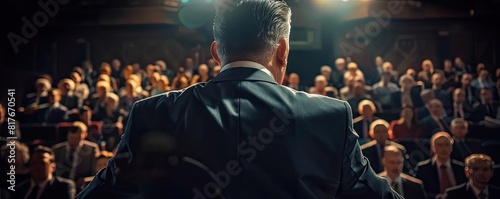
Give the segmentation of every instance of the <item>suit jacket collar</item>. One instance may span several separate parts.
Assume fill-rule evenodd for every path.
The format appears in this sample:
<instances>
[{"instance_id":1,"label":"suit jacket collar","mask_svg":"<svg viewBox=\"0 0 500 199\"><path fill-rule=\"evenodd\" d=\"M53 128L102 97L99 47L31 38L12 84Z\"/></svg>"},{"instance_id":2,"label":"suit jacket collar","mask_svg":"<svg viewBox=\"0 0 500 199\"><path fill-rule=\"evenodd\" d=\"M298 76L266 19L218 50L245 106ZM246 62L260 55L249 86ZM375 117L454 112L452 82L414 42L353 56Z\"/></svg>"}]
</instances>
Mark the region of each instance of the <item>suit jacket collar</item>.
<instances>
[{"instance_id":1,"label":"suit jacket collar","mask_svg":"<svg viewBox=\"0 0 500 199\"><path fill-rule=\"evenodd\" d=\"M273 84L277 84L277 82L269 75L261 70L255 68L239 67L235 67L233 68L229 68L220 72L220 73L211 80L208 82L215 82L236 81L261 81L268 82Z\"/></svg>"}]
</instances>

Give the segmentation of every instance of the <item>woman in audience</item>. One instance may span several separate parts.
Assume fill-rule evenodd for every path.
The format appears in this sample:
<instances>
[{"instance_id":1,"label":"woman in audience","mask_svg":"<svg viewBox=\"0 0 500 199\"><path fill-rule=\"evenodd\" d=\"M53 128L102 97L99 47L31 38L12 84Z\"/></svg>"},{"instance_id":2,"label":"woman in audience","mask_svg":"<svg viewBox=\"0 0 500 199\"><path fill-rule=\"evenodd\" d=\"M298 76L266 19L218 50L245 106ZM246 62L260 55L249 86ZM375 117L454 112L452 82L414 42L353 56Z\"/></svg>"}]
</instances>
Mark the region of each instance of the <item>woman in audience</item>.
<instances>
[{"instance_id":1,"label":"woman in audience","mask_svg":"<svg viewBox=\"0 0 500 199\"><path fill-rule=\"evenodd\" d=\"M118 109L119 102L119 98L116 94L110 93L105 97L104 104L105 115L102 115L102 120L103 126L102 128L103 138L106 143L106 151L112 151L116 147L121 136L123 132L123 116Z\"/></svg>"},{"instance_id":2,"label":"woman in audience","mask_svg":"<svg viewBox=\"0 0 500 199\"><path fill-rule=\"evenodd\" d=\"M112 70L110 64L106 62L103 62L101 65L100 74L99 79L100 79L102 74L104 74L108 76L109 81L110 85L111 85L112 91L116 93L118 91L118 87L117 80L113 77L111 77Z\"/></svg>"},{"instance_id":3,"label":"woman in audience","mask_svg":"<svg viewBox=\"0 0 500 199\"><path fill-rule=\"evenodd\" d=\"M414 110L412 107L406 106L408 107L404 107L401 111L401 118L398 120L391 121L390 128L393 133L393 138L397 139L408 138L422 138L423 136L423 132L421 127L417 125Z\"/></svg>"}]
</instances>

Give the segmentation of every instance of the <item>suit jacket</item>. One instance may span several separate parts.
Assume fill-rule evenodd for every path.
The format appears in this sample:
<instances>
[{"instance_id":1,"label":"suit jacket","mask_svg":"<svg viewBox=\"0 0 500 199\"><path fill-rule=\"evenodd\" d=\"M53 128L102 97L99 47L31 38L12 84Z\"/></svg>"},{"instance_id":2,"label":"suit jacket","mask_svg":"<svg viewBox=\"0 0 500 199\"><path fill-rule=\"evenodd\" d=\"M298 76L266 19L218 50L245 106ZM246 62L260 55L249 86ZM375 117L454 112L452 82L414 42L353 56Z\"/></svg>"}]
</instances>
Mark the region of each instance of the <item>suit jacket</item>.
<instances>
[{"instance_id":1,"label":"suit jacket","mask_svg":"<svg viewBox=\"0 0 500 199\"><path fill-rule=\"evenodd\" d=\"M441 131L441 129L438 123L430 116L429 116L425 118L421 122L423 126L423 136L426 138L430 138L436 133ZM451 129L450 125L452 118L444 117L442 118L445 124L443 127L445 132L451 133Z\"/></svg>"},{"instance_id":2,"label":"suit jacket","mask_svg":"<svg viewBox=\"0 0 500 199\"><path fill-rule=\"evenodd\" d=\"M176 198L213 198L219 196L210 190L220 188L220 194L225 198L342 198L364 197L401 198L398 194L392 191L386 181L378 176L369 168L368 161L362 155L357 138L352 127L352 114L347 103L333 98L305 93L277 84L271 76L260 70L249 68L238 67L221 71L215 78L206 83L199 83L182 90L169 92L136 102L132 108L125 131L115 156L109 162L107 168L99 172L91 183L76 197L77 199L101 197L116 198L134 198L141 190L143 198L156 198L160 195L180 196ZM149 158L156 158L155 164L149 164ZM159 168L153 173L149 170L153 168ZM121 169L117 175L116 168Z\"/></svg>"},{"instance_id":3,"label":"suit jacket","mask_svg":"<svg viewBox=\"0 0 500 199\"><path fill-rule=\"evenodd\" d=\"M465 147L461 146L461 142L460 142L456 139L455 138L453 145L453 149L450 158L453 159L460 161L465 162L465 158L470 155L476 153L481 153L483 152L480 140L466 139L463 142L464 145L465 143Z\"/></svg>"},{"instance_id":4,"label":"suit jacket","mask_svg":"<svg viewBox=\"0 0 500 199\"><path fill-rule=\"evenodd\" d=\"M422 71L418 72L417 77L418 77L417 80L423 82L425 86L425 88L431 88L432 86L431 79L433 74L438 73L440 73L444 78L444 71L443 71L439 69L434 69L432 73L427 73L424 71Z\"/></svg>"},{"instance_id":5,"label":"suit jacket","mask_svg":"<svg viewBox=\"0 0 500 199\"><path fill-rule=\"evenodd\" d=\"M440 184L438 170L436 160L428 159L417 164L416 170L416 178L421 180L424 184L424 188L426 189L427 195L428 197L433 199L436 195L440 193ZM456 183L459 184L466 182L467 179L464 173L464 163L451 159L450 162L455 179Z\"/></svg>"},{"instance_id":6,"label":"suit jacket","mask_svg":"<svg viewBox=\"0 0 500 199\"><path fill-rule=\"evenodd\" d=\"M403 192L402 196L406 199L426 199L427 197L425 191L424 186L422 181L416 178L410 176L403 173L400 174L401 181L402 179ZM378 174L378 175L382 177L387 178L387 173L388 172L384 171Z\"/></svg>"},{"instance_id":7,"label":"suit jacket","mask_svg":"<svg viewBox=\"0 0 500 199\"><path fill-rule=\"evenodd\" d=\"M81 108L81 106L79 98L75 95L65 95L61 96L61 102L59 102L70 110L76 108Z\"/></svg>"},{"instance_id":8,"label":"suit jacket","mask_svg":"<svg viewBox=\"0 0 500 199\"><path fill-rule=\"evenodd\" d=\"M75 184L71 180L55 176L53 176L52 180L47 183L39 199L73 199L76 193L75 188ZM31 186L31 178L20 183L17 188L15 192L11 192L13 195L12 199L24 199Z\"/></svg>"},{"instance_id":9,"label":"suit jacket","mask_svg":"<svg viewBox=\"0 0 500 199\"><path fill-rule=\"evenodd\" d=\"M77 162L77 166L75 170L74 178L70 178L76 182L80 179L88 176L92 176L96 174L96 159L100 152L97 144L90 142L86 140L83 140L82 146L78 154ZM68 157L67 142L63 142L57 144L52 147L54 153L57 166L56 173L57 175L65 178L69 178L71 169L71 162L66 158ZM81 183L76 183L78 185Z\"/></svg>"},{"instance_id":10,"label":"suit jacket","mask_svg":"<svg viewBox=\"0 0 500 199\"><path fill-rule=\"evenodd\" d=\"M36 110L34 118L36 123L44 123L42 122L51 123L55 123L64 122L68 120L68 110L65 106L61 104L57 107L55 107L51 110L50 110L50 106L51 105L47 104L42 105L40 106L41 108L37 110ZM51 111L49 112L51 113L47 113L47 111Z\"/></svg>"},{"instance_id":11,"label":"suit jacket","mask_svg":"<svg viewBox=\"0 0 500 199\"><path fill-rule=\"evenodd\" d=\"M433 90L434 95L436 99L438 99L442 102L443 106L443 108L447 109L451 108L453 104L452 100L445 90L440 89L438 90Z\"/></svg>"},{"instance_id":12,"label":"suit jacket","mask_svg":"<svg viewBox=\"0 0 500 199\"><path fill-rule=\"evenodd\" d=\"M364 139L371 140L371 139L369 136L369 132L366 132L363 129L363 124L366 120L367 121L363 116L359 116L359 117L353 119L353 125L354 129L360 138L360 139ZM369 122L367 126L368 131L369 131L370 126L371 122ZM374 117L372 121L372 122L380 118L377 117ZM364 137L365 133L366 133L367 137Z\"/></svg>"},{"instance_id":13,"label":"suit jacket","mask_svg":"<svg viewBox=\"0 0 500 199\"><path fill-rule=\"evenodd\" d=\"M381 158L383 154L383 148L381 148L381 153L379 157L377 149L378 146L376 140L373 140L369 142L362 145L361 144L361 149L363 154L370 162L370 164L373 170L377 173L381 173L384 169L381 162ZM389 145L393 145L395 146L402 151L403 154L406 154L406 148L403 146L395 142L391 141L386 141L386 142L385 146Z\"/></svg>"},{"instance_id":14,"label":"suit jacket","mask_svg":"<svg viewBox=\"0 0 500 199\"><path fill-rule=\"evenodd\" d=\"M425 106L420 95L422 88L421 86L414 86L410 91L410 95L412 100L413 106L413 107L417 108ZM391 95L391 102L393 103L393 107L392 108L396 110L400 110L403 106L402 99L402 92L400 91L396 91L398 92L393 92Z\"/></svg>"},{"instance_id":15,"label":"suit jacket","mask_svg":"<svg viewBox=\"0 0 500 199\"><path fill-rule=\"evenodd\" d=\"M417 121L422 122L423 119L430 116L430 112L428 108L425 106L421 106L423 107L417 108L415 110L415 114Z\"/></svg>"},{"instance_id":16,"label":"suit jacket","mask_svg":"<svg viewBox=\"0 0 500 199\"><path fill-rule=\"evenodd\" d=\"M470 183L465 183L446 189L445 195L447 199L476 199L477 197L474 192L473 188L471 187ZM488 198L491 199L500 198L500 188L490 185L488 187Z\"/></svg>"}]
</instances>

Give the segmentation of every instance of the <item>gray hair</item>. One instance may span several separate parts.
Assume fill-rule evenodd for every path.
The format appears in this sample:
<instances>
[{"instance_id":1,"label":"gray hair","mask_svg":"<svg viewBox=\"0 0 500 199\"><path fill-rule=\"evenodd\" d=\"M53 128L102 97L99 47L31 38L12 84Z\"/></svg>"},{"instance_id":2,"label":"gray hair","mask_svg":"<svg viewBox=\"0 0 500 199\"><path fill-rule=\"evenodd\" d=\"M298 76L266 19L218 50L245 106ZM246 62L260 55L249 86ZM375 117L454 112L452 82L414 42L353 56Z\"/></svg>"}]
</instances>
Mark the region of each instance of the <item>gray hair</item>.
<instances>
[{"instance_id":1,"label":"gray hair","mask_svg":"<svg viewBox=\"0 0 500 199\"><path fill-rule=\"evenodd\" d=\"M271 59L274 49L278 46L281 39L288 39L290 34L291 24L291 10L285 1L263 0L243 0L230 9L219 7L216 12L213 26L214 38L217 43L217 52L221 61L226 63L237 59L246 58L248 59L267 60ZM232 1L230 0L219 0L222 1Z\"/></svg>"}]
</instances>

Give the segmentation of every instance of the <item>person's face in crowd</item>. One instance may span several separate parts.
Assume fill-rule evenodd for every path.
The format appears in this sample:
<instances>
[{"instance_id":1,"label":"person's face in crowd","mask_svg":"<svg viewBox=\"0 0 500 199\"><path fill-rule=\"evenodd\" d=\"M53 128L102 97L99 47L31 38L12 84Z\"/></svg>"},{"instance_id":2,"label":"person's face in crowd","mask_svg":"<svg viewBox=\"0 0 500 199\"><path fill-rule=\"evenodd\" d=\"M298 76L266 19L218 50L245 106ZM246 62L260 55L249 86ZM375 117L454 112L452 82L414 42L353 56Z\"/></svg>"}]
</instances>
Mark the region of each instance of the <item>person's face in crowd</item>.
<instances>
[{"instance_id":1,"label":"person's face in crowd","mask_svg":"<svg viewBox=\"0 0 500 199\"><path fill-rule=\"evenodd\" d=\"M109 158L101 157L100 159L99 157L96 161L96 170L99 171L105 168L106 167L109 160Z\"/></svg>"},{"instance_id":2,"label":"person's face in crowd","mask_svg":"<svg viewBox=\"0 0 500 199\"><path fill-rule=\"evenodd\" d=\"M442 83L443 79L441 75L437 73L433 75L432 78L432 84L436 86L440 86Z\"/></svg>"},{"instance_id":3,"label":"person's face in crowd","mask_svg":"<svg viewBox=\"0 0 500 199\"><path fill-rule=\"evenodd\" d=\"M431 70L431 66L432 67L430 63L424 63L422 66L423 71L429 72Z\"/></svg>"},{"instance_id":4,"label":"person's face in crowd","mask_svg":"<svg viewBox=\"0 0 500 199\"><path fill-rule=\"evenodd\" d=\"M128 94L132 94L134 92L134 88L133 83L129 82L127 82L125 86L125 90Z\"/></svg>"},{"instance_id":5,"label":"person's face in crowd","mask_svg":"<svg viewBox=\"0 0 500 199\"><path fill-rule=\"evenodd\" d=\"M105 87L103 86L98 86L96 89L97 96L102 98L102 97L106 96L106 92L107 92Z\"/></svg>"},{"instance_id":6,"label":"person's face in crowd","mask_svg":"<svg viewBox=\"0 0 500 199\"><path fill-rule=\"evenodd\" d=\"M140 71L140 64L138 63L133 63L132 65L134 73L136 73Z\"/></svg>"},{"instance_id":7,"label":"person's face in crowd","mask_svg":"<svg viewBox=\"0 0 500 199\"><path fill-rule=\"evenodd\" d=\"M353 92L354 94L355 95L359 97L359 96L363 96L364 94L364 84L360 83L361 82L356 82L354 86Z\"/></svg>"},{"instance_id":8,"label":"person's face in crowd","mask_svg":"<svg viewBox=\"0 0 500 199\"><path fill-rule=\"evenodd\" d=\"M56 164L52 161L51 160L51 155L47 153L38 152L34 154L33 155L30 164L30 173L33 180L37 182L40 182L48 179L50 174L52 174L55 170Z\"/></svg>"},{"instance_id":9,"label":"person's face in crowd","mask_svg":"<svg viewBox=\"0 0 500 199\"><path fill-rule=\"evenodd\" d=\"M406 108L402 110L402 116L405 120L407 122L411 122L413 120L413 116L414 114L413 110L409 108Z\"/></svg>"},{"instance_id":10,"label":"person's face in crowd","mask_svg":"<svg viewBox=\"0 0 500 199\"><path fill-rule=\"evenodd\" d=\"M472 76L469 74L465 74L462 76L461 83L463 86L468 86L470 85L472 80Z\"/></svg>"},{"instance_id":11,"label":"person's face in crowd","mask_svg":"<svg viewBox=\"0 0 500 199\"><path fill-rule=\"evenodd\" d=\"M405 79L404 78L402 82L401 80L402 85L400 86L402 87L406 90L410 90L414 85L413 86L413 81L409 80L411 79L406 78Z\"/></svg>"},{"instance_id":12,"label":"person's face in crowd","mask_svg":"<svg viewBox=\"0 0 500 199\"><path fill-rule=\"evenodd\" d=\"M392 72L393 68L392 64L388 62L387 62L383 64L383 71L386 72Z\"/></svg>"},{"instance_id":13,"label":"person's face in crowd","mask_svg":"<svg viewBox=\"0 0 500 199\"><path fill-rule=\"evenodd\" d=\"M441 117L443 112L443 107L441 103L437 101L431 101L429 106L431 114L434 116L439 117Z\"/></svg>"},{"instance_id":14,"label":"person's face in crowd","mask_svg":"<svg viewBox=\"0 0 500 199\"><path fill-rule=\"evenodd\" d=\"M431 148L433 153L434 153L440 158L447 159L450 157L452 150L452 144L450 139L444 136L443 136L436 138Z\"/></svg>"},{"instance_id":15,"label":"person's face in crowd","mask_svg":"<svg viewBox=\"0 0 500 199\"><path fill-rule=\"evenodd\" d=\"M366 118L372 118L374 114L374 112L371 106L370 105L366 105L366 104L362 107L363 111L363 116Z\"/></svg>"},{"instance_id":16,"label":"person's face in crowd","mask_svg":"<svg viewBox=\"0 0 500 199\"><path fill-rule=\"evenodd\" d=\"M382 161L384 167L390 177L394 178L398 176L402 173L404 160L403 155L402 157L401 153L390 151L384 153L384 157Z\"/></svg>"},{"instance_id":17,"label":"person's face in crowd","mask_svg":"<svg viewBox=\"0 0 500 199\"><path fill-rule=\"evenodd\" d=\"M86 133L68 133L67 136L67 141L69 146L74 149L79 145L81 141L85 139L86 135Z\"/></svg>"},{"instance_id":18,"label":"person's face in crowd","mask_svg":"<svg viewBox=\"0 0 500 199\"><path fill-rule=\"evenodd\" d=\"M214 59L211 58L207 60L207 66L212 69L216 66L216 63Z\"/></svg>"},{"instance_id":19,"label":"person's face in crowd","mask_svg":"<svg viewBox=\"0 0 500 199\"><path fill-rule=\"evenodd\" d=\"M481 70L485 69L485 65L482 63L478 63L476 67L476 70L479 74Z\"/></svg>"},{"instance_id":20,"label":"person's face in crowd","mask_svg":"<svg viewBox=\"0 0 500 199\"><path fill-rule=\"evenodd\" d=\"M338 62L340 63L336 63L336 67L338 71L345 71L346 65L346 63L344 62Z\"/></svg>"},{"instance_id":21,"label":"person's face in crowd","mask_svg":"<svg viewBox=\"0 0 500 199\"><path fill-rule=\"evenodd\" d=\"M454 61L456 66L461 67L463 66L463 62L460 57L456 57Z\"/></svg>"},{"instance_id":22,"label":"person's face in crowd","mask_svg":"<svg viewBox=\"0 0 500 199\"><path fill-rule=\"evenodd\" d=\"M90 70L88 69L92 68L92 65L90 61L85 61L83 64L83 68L86 70Z\"/></svg>"},{"instance_id":23,"label":"person's face in crowd","mask_svg":"<svg viewBox=\"0 0 500 199\"><path fill-rule=\"evenodd\" d=\"M462 104L465 100L465 93L464 91L460 89L461 90L455 90L454 93L453 97L453 101L458 104Z\"/></svg>"},{"instance_id":24,"label":"person's face in crowd","mask_svg":"<svg viewBox=\"0 0 500 199\"><path fill-rule=\"evenodd\" d=\"M186 64L185 68L189 69L193 68L194 63L192 58L187 58L185 62Z\"/></svg>"},{"instance_id":25,"label":"person's face in crowd","mask_svg":"<svg viewBox=\"0 0 500 199\"><path fill-rule=\"evenodd\" d=\"M466 168L465 173L467 177L471 182L472 180L472 184L477 187L487 187L488 184L490 180L493 176L494 172L493 170L490 162L485 160L476 160L472 165L471 163L470 168Z\"/></svg>"},{"instance_id":26,"label":"person's face in crowd","mask_svg":"<svg viewBox=\"0 0 500 199\"><path fill-rule=\"evenodd\" d=\"M49 93L48 98L49 102L51 105L57 103L61 101L61 93L60 95L59 91L53 91Z\"/></svg>"},{"instance_id":27,"label":"person's face in crowd","mask_svg":"<svg viewBox=\"0 0 500 199\"><path fill-rule=\"evenodd\" d=\"M482 101L488 103L492 102L493 98L491 91L487 89L481 89L480 94Z\"/></svg>"},{"instance_id":28,"label":"person's face in crowd","mask_svg":"<svg viewBox=\"0 0 500 199\"><path fill-rule=\"evenodd\" d=\"M315 86L317 90L323 90L327 85L326 79L324 78L320 78L315 81Z\"/></svg>"},{"instance_id":29,"label":"person's face in crowd","mask_svg":"<svg viewBox=\"0 0 500 199\"><path fill-rule=\"evenodd\" d=\"M112 64L113 70L118 71L120 68L121 64L119 60L118 59L114 59L112 62Z\"/></svg>"},{"instance_id":30,"label":"person's face in crowd","mask_svg":"<svg viewBox=\"0 0 500 199\"><path fill-rule=\"evenodd\" d=\"M416 71L414 69L410 68L406 71L406 74L411 76L414 77L415 77L416 73Z\"/></svg>"},{"instance_id":31,"label":"person's face in crowd","mask_svg":"<svg viewBox=\"0 0 500 199\"><path fill-rule=\"evenodd\" d=\"M497 79L500 79L500 68L497 68L495 73L495 77L497 77Z\"/></svg>"},{"instance_id":32,"label":"person's face in crowd","mask_svg":"<svg viewBox=\"0 0 500 199\"><path fill-rule=\"evenodd\" d=\"M322 69L321 71L321 75L323 75L327 80L330 79L331 75L331 71L327 69Z\"/></svg>"},{"instance_id":33,"label":"person's face in crowd","mask_svg":"<svg viewBox=\"0 0 500 199\"><path fill-rule=\"evenodd\" d=\"M383 62L383 59L379 56L378 55L375 59L375 63L378 67L382 66Z\"/></svg>"},{"instance_id":34,"label":"person's face in crowd","mask_svg":"<svg viewBox=\"0 0 500 199\"><path fill-rule=\"evenodd\" d=\"M452 69L452 62L449 60L445 60L444 63L444 70L450 72Z\"/></svg>"},{"instance_id":35,"label":"person's face in crowd","mask_svg":"<svg viewBox=\"0 0 500 199\"><path fill-rule=\"evenodd\" d=\"M122 77L126 80L127 78L128 80L130 76L133 72L133 66L131 65L127 65L122 71Z\"/></svg>"},{"instance_id":36,"label":"person's face in crowd","mask_svg":"<svg viewBox=\"0 0 500 199\"><path fill-rule=\"evenodd\" d=\"M38 83L36 86L37 92L39 93L43 93L48 91L49 90L51 89L45 84L43 83Z\"/></svg>"},{"instance_id":37,"label":"person's face in crowd","mask_svg":"<svg viewBox=\"0 0 500 199\"><path fill-rule=\"evenodd\" d=\"M159 67L158 70L161 71L166 71L167 69L167 65L164 61L160 60L159 60L155 62L155 65Z\"/></svg>"},{"instance_id":38,"label":"person's face in crowd","mask_svg":"<svg viewBox=\"0 0 500 199\"><path fill-rule=\"evenodd\" d=\"M81 78L79 74L76 72L72 72L70 75L71 79L76 83L80 83L81 82Z\"/></svg>"},{"instance_id":39,"label":"person's face in crowd","mask_svg":"<svg viewBox=\"0 0 500 199\"><path fill-rule=\"evenodd\" d=\"M452 135L460 139L464 139L467 134L468 130L466 124L463 123L465 122L456 122L454 126L453 124L451 131Z\"/></svg>"},{"instance_id":40,"label":"person's face in crowd","mask_svg":"<svg viewBox=\"0 0 500 199\"><path fill-rule=\"evenodd\" d=\"M198 69L198 73L202 76L208 76L208 74L209 70L207 65L205 64L201 64Z\"/></svg>"},{"instance_id":41,"label":"person's face in crowd","mask_svg":"<svg viewBox=\"0 0 500 199\"><path fill-rule=\"evenodd\" d=\"M386 142L388 138L388 130L389 130L385 125L379 124L380 125L376 125L373 130L374 132L374 138L377 142L382 144Z\"/></svg>"},{"instance_id":42,"label":"person's face in crowd","mask_svg":"<svg viewBox=\"0 0 500 199\"><path fill-rule=\"evenodd\" d=\"M290 85L299 85L300 81L299 77L296 73L292 73L292 75L291 73L288 80Z\"/></svg>"},{"instance_id":43,"label":"person's face in crowd","mask_svg":"<svg viewBox=\"0 0 500 199\"><path fill-rule=\"evenodd\" d=\"M155 66L150 64L150 65L147 66L146 71L146 75L150 78L152 77L155 69Z\"/></svg>"},{"instance_id":44,"label":"person's face in crowd","mask_svg":"<svg viewBox=\"0 0 500 199\"><path fill-rule=\"evenodd\" d=\"M487 79L489 74L487 70L482 70L479 74L479 78L483 80L486 80Z\"/></svg>"}]
</instances>

